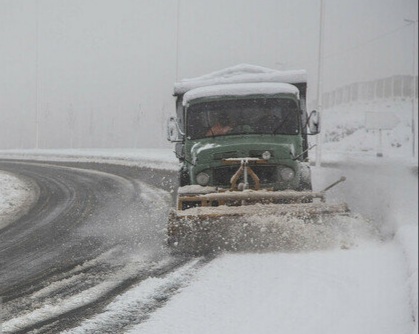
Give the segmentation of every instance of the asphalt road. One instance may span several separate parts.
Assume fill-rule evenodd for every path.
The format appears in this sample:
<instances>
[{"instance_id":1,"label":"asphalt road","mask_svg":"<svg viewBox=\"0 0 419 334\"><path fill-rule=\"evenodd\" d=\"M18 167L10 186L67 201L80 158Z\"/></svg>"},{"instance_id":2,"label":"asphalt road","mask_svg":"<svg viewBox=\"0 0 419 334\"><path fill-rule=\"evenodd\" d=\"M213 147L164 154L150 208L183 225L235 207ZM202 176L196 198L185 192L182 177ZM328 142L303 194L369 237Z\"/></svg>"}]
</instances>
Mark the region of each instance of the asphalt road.
<instances>
[{"instance_id":1,"label":"asphalt road","mask_svg":"<svg viewBox=\"0 0 419 334\"><path fill-rule=\"evenodd\" d=\"M24 314L57 300L66 300L106 282L115 282L106 289L89 296L89 301L73 307L64 307L58 312L51 312L48 317L35 317L30 321L22 321L17 327L10 326L12 333L56 333L72 326L96 312L116 295L146 277L162 275L184 263L189 259L171 257L165 243L165 225L169 208L173 203L175 173L171 172L134 167L88 163L48 163L16 161L0 161L0 170L11 172L34 183L38 189L38 197L27 214L0 231L0 296L3 302L2 317L5 324L14 319L25 319Z\"/></svg>"}]
</instances>

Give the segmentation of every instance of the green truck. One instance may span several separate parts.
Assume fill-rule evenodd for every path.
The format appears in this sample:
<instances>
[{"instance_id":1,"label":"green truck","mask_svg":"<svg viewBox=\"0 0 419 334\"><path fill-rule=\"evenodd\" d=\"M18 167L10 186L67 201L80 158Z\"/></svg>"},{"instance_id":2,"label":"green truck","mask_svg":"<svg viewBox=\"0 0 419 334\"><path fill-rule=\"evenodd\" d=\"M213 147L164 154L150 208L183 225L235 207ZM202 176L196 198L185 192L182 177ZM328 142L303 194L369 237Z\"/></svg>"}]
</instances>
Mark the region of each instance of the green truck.
<instances>
[{"instance_id":1,"label":"green truck","mask_svg":"<svg viewBox=\"0 0 419 334\"><path fill-rule=\"evenodd\" d=\"M183 80L175 84L174 95L176 99L176 117L170 117L168 124L168 139L176 145L175 153L181 163L177 207L170 215L168 229L169 244L177 245L185 239L196 237L232 224L231 222L221 222L228 217L248 216L260 210L260 204L266 204L262 209L272 208L276 213L302 212L307 215L308 210L317 210L319 205L313 204L317 198L324 202L324 192L312 192L310 167L308 159L309 146L307 136L320 133L319 114L315 111L307 114L307 83L305 70L279 71L257 66L243 64L196 78ZM341 208L326 207L324 203L322 212Z\"/></svg>"}]
</instances>

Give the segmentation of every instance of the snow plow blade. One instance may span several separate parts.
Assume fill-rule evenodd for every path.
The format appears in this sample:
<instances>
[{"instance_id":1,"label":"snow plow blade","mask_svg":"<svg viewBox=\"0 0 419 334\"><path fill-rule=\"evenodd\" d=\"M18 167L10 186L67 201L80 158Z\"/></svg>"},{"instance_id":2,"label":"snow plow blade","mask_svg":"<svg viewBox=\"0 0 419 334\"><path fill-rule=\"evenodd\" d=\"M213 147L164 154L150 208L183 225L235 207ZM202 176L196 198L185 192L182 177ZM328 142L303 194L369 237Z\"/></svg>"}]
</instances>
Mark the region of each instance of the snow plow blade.
<instances>
[{"instance_id":1,"label":"snow plow blade","mask_svg":"<svg viewBox=\"0 0 419 334\"><path fill-rule=\"evenodd\" d=\"M168 243L177 252L198 254L221 250L265 250L281 248L291 240L301 240L302 231L312 228L313 224L319 226L326 219L333 220L336 216L348 214L349 210L345 203L335 204L325 204L325 192L314 192L250 190L244 191L230 191L195 195L187 194L180 195L178 199L178 210L172 210L169 216L168 231ZM186 207L194 203L194 207Z\"/></svg>"}]
</instances>

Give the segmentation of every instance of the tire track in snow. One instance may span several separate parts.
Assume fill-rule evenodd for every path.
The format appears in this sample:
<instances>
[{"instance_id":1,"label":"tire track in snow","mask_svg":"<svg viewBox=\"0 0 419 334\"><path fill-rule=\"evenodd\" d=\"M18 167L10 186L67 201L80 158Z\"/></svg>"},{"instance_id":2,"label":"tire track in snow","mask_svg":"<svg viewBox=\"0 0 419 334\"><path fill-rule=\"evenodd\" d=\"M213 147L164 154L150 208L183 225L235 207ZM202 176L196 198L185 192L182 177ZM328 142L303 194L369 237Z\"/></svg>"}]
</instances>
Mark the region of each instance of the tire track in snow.
<instances>
[{"instance_id":1,"label":"tire track in snow","mask_svg":"<svg viewBox=\"0 0 419 334\"><path fill-rule=\"evenodd\" d=\"M103 313L99 314L92 318L85 321L78 327L62 332L66 334L110 334L121 333L141 323L149 318L153 312L164 306L169 299L190 282L196 271L213 259L213 257L206 257L204 258L196 258L187 262L180 266L177 270L164 273L163 275L151 276L137 284L123 294L120 295L111 303L105 308Z\"/></svg>"},{"instance_id":2,"label":"tire track in snow","mask_svg":"<svg viewBox=\"0 0 419 334\"><path fill-rule=\"evenodd\" d=\"M138 263L133 263L129 266L127 266L104 281L89 288L77 294L63 300L59 296L55 297L49 296L49 304L44 302L41 307L20 316L16 316L9 320L3 323L3 332L16 334L31 333L57 333L77 325L78 319L92 316L107 305L117 296L128 290L133 286L149 280L157 280L164 279L168 275L176 275L177 269L182 268L196 267L199 260L192 260L188 258L167 258L155 264L148 265L150 267L138 268ZM45 295L52 293L52 291L36 291L34 294ZM53 290L61 284L55 282L56 286L50 289ZM94 333L107 333L100 330ZM163 300L156 295L156 300ZM64 285L68 282L64 281L60 283ZM118 322L112 326L119 326ZM172 285L175 290L176 284ZM112 330L108 333L115 333ZM168 299L170 294L166 294Z\"/></svg>"}]
</instances>

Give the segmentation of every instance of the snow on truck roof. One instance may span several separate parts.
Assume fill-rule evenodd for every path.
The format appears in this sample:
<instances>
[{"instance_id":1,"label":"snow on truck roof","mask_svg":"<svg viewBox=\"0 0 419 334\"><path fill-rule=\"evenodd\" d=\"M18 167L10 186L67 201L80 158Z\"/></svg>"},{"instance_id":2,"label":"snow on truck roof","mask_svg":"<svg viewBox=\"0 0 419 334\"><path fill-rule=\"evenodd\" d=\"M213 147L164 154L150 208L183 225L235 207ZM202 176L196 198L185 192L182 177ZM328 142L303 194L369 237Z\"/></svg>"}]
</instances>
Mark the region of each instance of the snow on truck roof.
<instances>
[{"instance_id":1,"label":"snow on truck roof","mask_svg":"<svg viewBox=\"0 0 419 334\"><path fill-rule=\"evenodd\" d=\"M264 67L246 64L241 64L194 78L184 79L174 84L174 95L180 95L185 93L190 90L201 87L226 84L251 83L271 82L282 83L300 83L308 81L307 80L306 70L296 70L280 71Z\"/></svg>"},{"instance_id":2,"label":"snow on truck roof","mask_svg":"<svg viewBox=\"0 0 419 334\"><path fill-rule=\"evenodd\" d=\"M196 88L188 91L184 94L182 103L185 106L192 100L200 98L209 97L236 96L248 96L261 94L262 95L289 94L295 95L299 98L299 90L293 85L285 83L268 83L264 82L262 83L249 83L229 84L208 86Z\"/></svg>"}]
</instances>

